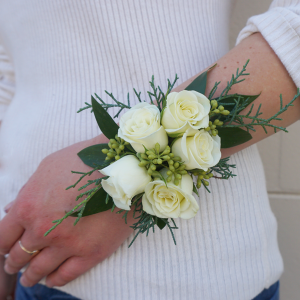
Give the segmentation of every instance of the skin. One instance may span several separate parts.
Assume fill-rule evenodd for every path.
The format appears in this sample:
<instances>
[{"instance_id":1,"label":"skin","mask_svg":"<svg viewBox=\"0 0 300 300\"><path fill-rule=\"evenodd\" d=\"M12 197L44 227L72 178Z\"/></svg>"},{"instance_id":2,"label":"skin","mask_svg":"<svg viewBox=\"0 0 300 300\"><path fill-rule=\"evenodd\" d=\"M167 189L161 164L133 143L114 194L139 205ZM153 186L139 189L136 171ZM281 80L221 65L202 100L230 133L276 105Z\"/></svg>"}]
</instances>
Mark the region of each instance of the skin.
<instances>
[{"instance_id":1,"label":"skin","mask_svg":"<svg viewBox=\"0 0 300 300\"><path fill-rule=\"evenodd\" d=\"M65 211L74 206L74 199L77 194L76 190L65 191L65 187L76 181L77 175L70 175L70 170L89 170L76 155L79 150L96 143L105 142L105 137L101 136L94 139L82 142L71 146L52 154L43 160L37 170L21 190L9 212L0 223L0 250L1 254L10 253L5 265L6 272L11 274L17 272L30 261L29 266L22 276L21 283L26 286L31 286L47 275L46 282L48 286L63 286L112 254L132 232L119 215L113 214L109 211L83 218L77 226L73 226L74 218L69 218L57 229L45 238L43 235L49 228L52 220L62 217ZM282 94L285 103L292 99L296 92L296 87L283 65L261 35L257 33L250 36L216 62L218 66L211 71L208 78L207 94L213 86L215 81L224 81L218 90L222 90L226 82L236 70L237 67L241 68L248 58L251 61L247 70L250 74L245 82L239 84L232 89L231 93L252 94L262 93L255 103L256 107L262 102L263 117L272 116L279 108L279 95ZM222 156L226 157L249 146L270 135L272 131L267 135L259 128L253 135L253 139L247 143L240 146L222 150ZM298 98L294 107L283 114L283 120L279 124L285 127L300 119L300 103ZM33 258L22 250L18 243L19 239L28 250L43 249L40 253ZM193 78L177 87L174 91L179 91L185 88L193 79ZM92 178L99 177L99 174L94 174ZM132 224L132 216L128 220Z\"/></svg>"}]
</instances>

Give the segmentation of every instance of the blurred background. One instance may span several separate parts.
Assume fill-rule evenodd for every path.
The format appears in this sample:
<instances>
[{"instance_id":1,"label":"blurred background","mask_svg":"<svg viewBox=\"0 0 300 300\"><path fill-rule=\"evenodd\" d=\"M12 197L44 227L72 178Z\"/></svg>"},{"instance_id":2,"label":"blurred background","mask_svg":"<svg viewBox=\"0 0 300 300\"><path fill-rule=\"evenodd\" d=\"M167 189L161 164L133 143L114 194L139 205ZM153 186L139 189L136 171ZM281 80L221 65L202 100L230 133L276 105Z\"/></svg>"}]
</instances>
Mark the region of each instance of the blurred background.
<instances>
[{"instance_id":1,"label":"blurred background","mask_svg":"<svg viewBox=\"0 0 300 300\"><path fill-rule=\"evenodd\" d=\"M279 246L284 260L285 270L281 280L281 300L296 300L300 299L300 241L299 237L300 221L300 177L299 173L300 167L300 120L288 128L289 132L288 134L280 132L258 143L258 147L261 155L265 170L267 182L268 191L271 207L278 221L278 232ZM249 17L265 12L271 4L272 0L235 0L233 14L231 19L230 42L230 47L234 47L238 33L245 25Z\"/></svg>"}]
</instances>

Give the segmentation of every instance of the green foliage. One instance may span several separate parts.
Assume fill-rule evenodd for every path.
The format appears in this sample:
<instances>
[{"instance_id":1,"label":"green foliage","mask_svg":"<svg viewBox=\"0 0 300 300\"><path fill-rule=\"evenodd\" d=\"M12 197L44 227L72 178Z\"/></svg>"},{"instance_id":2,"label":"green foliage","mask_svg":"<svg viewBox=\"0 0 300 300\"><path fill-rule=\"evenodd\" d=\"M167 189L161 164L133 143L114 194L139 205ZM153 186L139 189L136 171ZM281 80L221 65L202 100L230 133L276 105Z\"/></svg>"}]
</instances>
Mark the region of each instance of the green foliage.
<instances>
[{"instance_id":1,"label":"green foliage","mask_svg":"<svg viewBox=\"0 0 300 300\"><path fill-rule=\"evenodd\" d=\"M114 203L113 202L112 198L107 194L103 188L100 188L89 200L85 206L84 210L82 210L82 214L80 210L75 212L70 216L77 217L81 214L81 218L82 217L83 217L98 213L105 211L106 211L112 208Z\"/></svg>"},{"instance_id":2,"label":"green foliage","mask_svg":"<svg viewBox=\"0 0 300 300\"><path fill-rule=\"evenodd\" d=\"M88 191L87 196L86 198L69 211L65 213L64 217L63 217L60 219L54 221L52 222L56 224L50 228L44 235L45 237L59 225L67 218L73 214L73 213L78 212L78 215L74 223L74 225L76 225L82 216L86 206L88 202L97 192L101 187L102 186L96 186L96 187Z\"/></svg>"},{"instance_id":3,"label":"green foliage","mask_svg":"<svg viewBox=\"0 0 300 300\"><path fill-rule=\"evenodd\" d=\"M198 189L197 188L194 182L193 185L193 192L199 197Z\"/></svg>"},{"instance_id":4,"label":"green foliage","mask_svg":"<svg viewBox=\"0 0 300 300\"><path fill-rule=\"evenodd\" d=\"M156 88L154 81L154 76L152 76L152 78L150 82L149 82L152 89L152 92L148 91L148 95L150 100L150 103L155 105L155 102L160 111L163 112L164 109L166 105L166 100L169 93L170 93L178 79L178 77L176 73L174 81L171 83L169 79L167 79L168 85L166 94L165 92L164 94L159 85Z\"/></svg>"},{"instance_id":5,"label":"green foliage","mask_svg":"<svg viewBox=\"0 0 300 300\"><path fill-rule=\"evenodd\" d=\"M207 81L207 73L216 66L216 64L209 69L201 74L193 80L191 84L186 87L185 90L191 91L192 90L196 91L202 94L205 94L206 87Z\"/></svg>"},{"instance_id":6,"label":"green foliage","mask_svg":"<svg viewBox=\"0 0 300 300\"><path fill-rule=\"evenodd\" d=\"M280 104L279 111L275 114L269 118L264 119L259 116L263 114L260 111L262 104L260 104L255 114L251 115L254 105L253 103L249 110L246 114L239 114L240 110L239 111L240 105L240 99L238 98L236 107L232 110L228 116L223 120L226 124L226 128L235 127L235 128L239 127L243 127L247 129L247 131L251 130L256 132L254 126L261 126L267 134L267 127L272 128L276 133L278 129L287 132L287 128L276 125L270 123L275 120L279 121L283 119L277 117L280 115L293 105L294 102L300 95L299 89L297 89L297 93L290 102L288 102L284 107L283 104L282 95L280 95Z\"/></svg>"},{"instance_id":7,"label":"green foliage","mask_svg":"<svg viewBox=\"0 0 300 300\"><path fill-rule=\"evenodd\" d=\"M167 224L168 223L168 219L165 219L159 218L155 216L153 216L154 221L155 221L157 226L162 230Z\"/></svg>"},{"instance_id":8,"label":"green foliage","mask_svg":"<svg viewBox=\"0 0 300 300\"><path fill-rule=\"evenodd\" d=\"M134 229L136 233L133 239L129 245L129 247L130 247L138 236L146 232L147 237L151 229L154 234L155 230L155 225L162 229L167 226L170 231L172 237L175 245L176 245L176 242L175 237L173 231L174 229L178 229L173 219L164 219L153 216L143 211L142 204L141 200L142 194L135 196L132 202L131 208L133 209L133 216L135 220L138 220L130 227ZM124 213L127 215L127 212Z\"/></svg>"},{"instance_id":9,"label":"green foliage","mask_svg":"<svg viewBox=\"0 0 300 300\"><path fill-rule=\"evenodd\" d=\"M241 71L239 71L239 68L237 68L236 75L232 74L231 80L228 83L227 81L227 85L225 88L221 93L219 98L225 97L231 89L233 85L237 84L245 80L245 78L241 79L240 78L241 76L245 76L249 75L249 73L245 73L246 69L247 66L250 60L248 59L243 67Z\"/></svg>"},{"instance_id":10,"label":"green foliage","mask_svg":"<svg viewBox=\"0 0 300 300\"><path fill-rule=\"evenodd\" d=\"M241 112L244 109L260 96L260 94L256 95L246 95L236 94L232 94L226 96L217 98L218 104L223 106L225 110L229 110L230 111L235 110L235 107L238 106L237 109L237 113Z\"/></svg>"},{"instance_id":11,"label":"green foliage","mask_svg":"<svg viewBox=\"0 0 300 300\"><path fill-rule=\"evenodd\" d=\"M105 161L106 156L107 155L102 152L103 149L108 148L108 144L95 144L97 145L90 146L82 150L78 153L77 154L84 163L89 166L93 168L98 167L96 166L102 167L107 166L109 162Z\"/></svg>"},{"instance_id":12,"label":"green foliage","mask_svg":"<svg viewBox=\"0 0 300 300\"><path fill-rule=\"evenodd\" d=\"M244 143L252 139L252 137L250 133L240 128L234 127L232 128L225 126L218 129L218 135L220 136L221 140L221 148L230 148Z\"/></svg>"},{"instance_id":13,"label":"green foliage","mask_svg":"<svg viewBox=\"0 0 300 300\"><path fill-rule=\"evenodd\" d=\"M112 139L113 139L118 132L119 127L104 108L97 102L93 96L92 97L92 105L95 117L99 127L102 132L107 138Z\"/></svg>"},{"instance_id":14,"label":"green foliage","mask_svg":"<svg viewBox=\"0 0 300 300\"><path fill-rule=\"evenodd\" d=\"M226 157L228 158L224 158L219 161L218 164L213 167L211 167L211 171L212 171L220 175L221 177L214 176L214 178L221 179L226 179L232 178L237 175L232 173L232 168L236 168L237 167L233 164L229 164L228 162L230 158L231 157Z\"/></svg>"}]
</instances>

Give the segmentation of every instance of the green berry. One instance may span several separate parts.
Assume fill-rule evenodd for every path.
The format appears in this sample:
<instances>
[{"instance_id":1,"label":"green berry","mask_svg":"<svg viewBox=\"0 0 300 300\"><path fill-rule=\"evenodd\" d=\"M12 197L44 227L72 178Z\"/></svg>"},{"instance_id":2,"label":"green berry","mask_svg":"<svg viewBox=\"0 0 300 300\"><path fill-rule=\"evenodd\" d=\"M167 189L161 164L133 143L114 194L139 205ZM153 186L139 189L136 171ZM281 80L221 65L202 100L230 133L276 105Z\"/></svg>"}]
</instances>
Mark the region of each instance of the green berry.
<instances>
[{"instance_id":1,"label":"green berry","mask_svg":"<svg viewBox=\"0 0 300 300\"><path fill-rule=\"evenodd\" d=\"M175 161L181 161L181 157L177 156L176 156L172 159Z\"/></svg>"},{"instance_id":2,"label":"green berry","mask_svg":"<svg viewBox=\"0 0 300 300\"><path fill-rule=\"evenodd\" d=\"M152 164L151 163L150 167L152 171L155 171L156 170L156 166Z\"/></svg>"},{"instance_id":3,"label":"green berry","mask_svg":"<svg viewBox=\"0 0 300 300\"><path fill-rule=\"evenodd\" d=\"M159 143L156 143L155 145L155 149L158 154L160 151L160 147Z\"/></svg>"},{"instance_id":4,"label":"green berry","mask_svg":"<svg viewBox=\"0 0 300 300\"><path fill-rule=\"evenodd\" d=\"M148 156L145 154L143 153L140 155L142 159L148 159Z\"/></svg>"},{"instance_id":5,"label":"green berry","mask_svg":"<svg viewBox=\"0 0 300 300\"><path fill-rule=\"evenodd\" d=\"M140 167L145 167L149 162L145 160L142 160L139 164Z\"/></svg>"},{"instance_id":6,"label":"green berry","mask_svg":"<svg viewBox=\"0 0 300 300\"><path fill-rule=\"evenodd\" d=\"M181 179L183 177L179 174L176 174L175 177L177 179Z\"/></svg>"}]
</instances>

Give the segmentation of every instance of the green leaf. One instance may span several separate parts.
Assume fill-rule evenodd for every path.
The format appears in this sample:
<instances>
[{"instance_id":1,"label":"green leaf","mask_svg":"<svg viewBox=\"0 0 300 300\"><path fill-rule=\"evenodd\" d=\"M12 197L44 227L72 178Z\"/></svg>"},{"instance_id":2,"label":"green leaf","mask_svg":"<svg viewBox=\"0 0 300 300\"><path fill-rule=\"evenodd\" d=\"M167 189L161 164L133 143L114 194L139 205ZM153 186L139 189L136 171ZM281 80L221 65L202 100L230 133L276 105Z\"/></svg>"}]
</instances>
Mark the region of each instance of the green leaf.
<instances>
[{"instance_id":1,"label":"green leaf","mask_svg":"<svg viewBox=\"0 0 300 300\"><path fill-rule=\"evenodd\" d=\"M83 217L102 212L111 209L114 203L111 197L110 196L107 205L105 200L107 195L106 191L102 188L96 192L92 198L91 196L91 198L86 205L86 206L82 215ZM71 216L76 217L78 216L78 212L74 212Z\"/></svg>"},{"instance_id":2,"label":"green leaf","mask_svg":"<svg viewBox=\"0 0 300 300\"><path fill-rule=\"evenodd\" d=\"M99 127L102 132L107 138L111 139L115 138L115 136L118 132L119 127L107 112L95 99L92 95L92 105L94 114Z\"/></svg>"},{"instance_id":3,"label":"green leaf","mask_svg":"<svg viewBox=\"0 0 300 300\"><path fill-rule=\"evenodd\" d=\"M161 230L166 226L167 222L168 219L163 219L156 217L156 223L157 225Z\"/></svg>"},{"instance_id":4,"label":"green leaf","mask_svg":"<svg viewBox=\"0 0 300 300\"><path fill-rule=\"evenodd\" d=\"M236 146L244 143L252 139L252 137L250 133L240 128L236 127L231 127L225 128L227 127L220 127L222 128L218 128L218 135L220 136L221 140L221 148L228 148Z\"/></svg>"},{"instance_id":5,"label":"green leaf","mask_svg":"<svg viewBox=\"0 0 300 300\"><path fill-rule=\"evenodd\" d=\"M97 145L90 146L82 150L78 153L77 154L84 163L89 166L93 168L94 168L99 165L100 166L108 163L109 162L105 161L106 156L107 155L102 152L102 149L109 149L108 144L95 144Z\"/></svg>"},{"instance_id":6,"label":"green leaf","mask_svg":"<svg viewBox=\"0 0 300 300\"><path fill-rule=\"evenodd\" d=\"M202 94L205 94L207 79L207 73L216 66L216 64L209 69L201 74L189 85L184 89L187 90L193 90L198 92Z\"/></svg>"}]
</instances>

